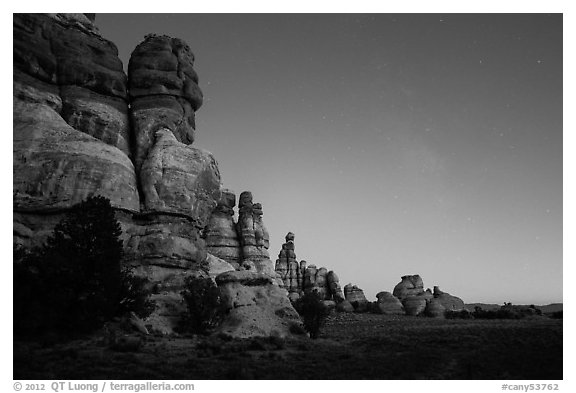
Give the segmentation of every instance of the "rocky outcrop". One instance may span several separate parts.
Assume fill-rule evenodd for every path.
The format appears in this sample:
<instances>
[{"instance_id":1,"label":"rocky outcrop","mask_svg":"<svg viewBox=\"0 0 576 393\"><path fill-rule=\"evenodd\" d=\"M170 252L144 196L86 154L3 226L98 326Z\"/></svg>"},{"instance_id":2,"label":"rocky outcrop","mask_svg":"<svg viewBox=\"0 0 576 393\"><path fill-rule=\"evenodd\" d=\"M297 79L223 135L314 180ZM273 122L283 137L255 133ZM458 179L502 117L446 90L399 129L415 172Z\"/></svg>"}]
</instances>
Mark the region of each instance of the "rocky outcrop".
<instances>
[{"instance_id":1,"label":"rocky outcrop","mask_svg":"<svg viewBox=\"0 0 576 393\"><path fill-rule=\"evenodd\" d=\"M237 231L242 249L243 262L252 262L256 267L259 272L265 272L273 276L274 272L272 263L269 258L268 247L269 249L269 235L263 223L262 216L263 216L262 205L259 203L253 203L252 192L245 191L240 194L239 201L239 216L237 226Z\"/></svg>"},{"instance_id":2,"label":"rocky outcrop","mask_svg":"<svg viewBox=\"0 0 576 393\"><path fill-rule=\"evenodd\" d=\"M425 310L427 303L426 295L425 297L422 292L421 294L407 297L402 301L406 314L412 316L416 316L422 313Z\"/></svg>"},{"instance_id":3,"label":"rocky outcrop","mask_svg":"<svg viewBox=\"0 0 576 393\"><path fill-rule=\"evenodd\" d=\"M354 312L354 308L350 302L346 300L344 300L337 304L336 309L339 312L344 312L349 313Z\"/></svg>"},{"instance_id":4,"label":"rocky outcrop","mask_svg":"<svg viewBox=\"0 0 576 393\"><path fill-rule=\"evenodd\" d=\"M393 291L393 295L402 301L406 298L410 296L414 296L424 292L423 283L422 278L418 275L407 275L402 277L402 281L396 285Z\"/></svg>"},{"instance_id":5,"label":"rocky outcrop","mask_svg":"<svg viewBox=\"0 0 576 393\"><path fill-rule=\"evenodd\" d=\"M342 290L339 280L339 278L334 271L329 271L326 278L326 282L328 290L333 300L338 303L344 300L344 296Z\"/></svg>"},{"instance_id":6,"label":"rocky outcrop","mask_svg":"<svg viewBox=\"0 0 576 393\"><path fill-rule=\"evenodd\" d=\"M345 299L353 305L355 310L360 312L366 310L368 306L368 302L364 294L363 290L354 285L350 283L344 287L344 295Z\"/></svg>"},{"instance_id":7,"label":"rocky outcrop","mask_svg":"<svg viewBox=\"0 0 576 393\"><path fill-rule=\"evenodd\" d=\"M205 232L205 239L208 252L219 258L223 259L232 265L237 269L240 265L242 261L242 254L234 220L234 208L236 204L236 198L234 192L230 190L225 189L221 191L221 196L218 201L217 206L212 212L207 226Z\"/></svg>"},{"instance_id":8,"label":"rocky outcrop","mask_svg":"<svg viewBox=\"0 0 576 393\"><path fill-rule=\"evenodd\" d=\"M299 262L297 260L294 241L295 237L294 233L289 232L285 237L286 243L284 243L276 261L275 267L275 271L278 275L283 285L289 292L291 299L297 299L305 293L312 292L318 293L323 300L339 302L344 300L338 277L335 272L329 271L324 267L317 268L314 264L309 265L303 260Z\"/></svg>"},{"instance_id":9,"label":"rocky outcrop","mask_svg":"<svg viewBox=\"0 0 576 393\"><path fill-rule=\"evenodd\" d=\"M465 309L465 305L462 299L455 296L453 296L448 293L441 291L438 286L434 286L433 296L446 310L457 311Z\"/></svg>"},{"instance_id":10,"label":"rocky outcrop","mask_svg":"<svg viewBox=\"0 0 576 393\"><path fill-rule=\"evenodd\" d=\"M186 145L191 144L195 138L195 113L202 104L202 93L198 86L198 77L193 68L194 60L194 55L186 43L180 39L152 34L145 37L145 40L136 47L131 56L128 69L129 75L129 87L131 102L131 116L136 140L135 149L135 166L138 173L154 144L156 130L163 128L169 129L173 133L176 140Z\"/></svg>"},{"instance_id":11,"label":"rocky outcrop","mask_svg":"<svg viewBox=\"0 0 576 393\"><path fill-rule=\"evenodd\" d=\"M290 231L285 237L286 242L284 243L276 261L275 270L281 280L284 287L290 294L295 294L300 295L302 292L304 276L304 272L306 267L306 261L301 261L299 264L296 258L294 241L295 235Z\"/></svg>"},{"instance_id":12,"label":"rocky outcrop","mask_svg":"<svg viewBox=\"0 0 576 393\"><path fill-rule=\"evenodd\" d=\"M216 282L220 291L222 300L228 314L223 324L218 328L218 332L231 337L244 338L258 336L273 336L285 337L292 334L292 331L302 331L300 318L288 299L286 290L279 287L275 282L273 278L266 274L243 270L221 274L216 277Z\"/></svg>"},{"instance_id":13,"label":"rocky outcrop","mask_svg":"<svg viewBox=\"0 0 576 393\"><path fill-rule=\"evenodd\" d=\"M194 57L189 47L180 39L164 36L150 35L133 51L126 76L115 45L100 36L92 14L14 14L13 153L13 174L14 242L27 247L40 246L71 207L96 194L110 199L122 228L124 263L132 268L135 274L146 277L156 309L145 322L153 331L167 334L172 332L185 308L180 293L187 277L196 276L216 278L228 273L238 273L220 281L224 291L232 301L231 316L223 329L233 335L285 333L291 321L300 322L284 291L276 285L274 269L268 255L269 237L262 220L262 205L253 202L251 193L243 192L239 199L239 221L235 224L233 216L235 197L231 191L222 190L217 162L209 152L191 146L195 139L195 112L202 105L202 93L198 86L198 77L193 69ZM251 302L240 305L243 294L249 294ZM254 309L253 321L234 322L248 317ZM241 267L252 271L236 272ZM247 276L268 278L252 280Z\"/></svg>"},{"instance_id":14,"label":"rocky outcrop","mask_svg":"<svg viewBox=\"0 0 576 393\"><path fill-rule=\"evenodd\" d=\"M134 169L129 157L128 138L128 107L126 99L126 78L114 44L102 38L91 21L82 14L14 14L14 41L13 132L13 179L14 210L18 212L45 212L66 209L92 195L99 194L109 198L114 207L134 211L139 209L139 197Z\"/></svg>"},{"instance_id":15,"label":"rocky outcrop","mask_svg":"<svg viewBox=\"0 0 576 393\"><path fill-rule=\"evenodd\" d=\"M425 310L426 317L427 316L435 318L443 318L444 316L445 308L439 299L435 298L433 298L428 301Z\"/></svg>"},{"instance_id":16,"label":"rocky outcrop","mask_svg":"<svg viewBox=\"0 0 576 393\"><path fill-rule=\"evenodd\" d=\"M378 298L374 308L374 312L389 315L399 315L404 314L404 308L402 304L399 299L394 296L389 292L382 291L384 292L380 292L375 296Z\"/></svg>"},{"instance_id":17,"label":"rocky outcrop","mask_svg":"<svg viewBox=\"0 0 576 393\"><path fill-rule=\"evenodd\" d=\"M141 168L141 184L143 195L143 212L171 213L184 215L196 221L201 229L205 226L220 197L220 176L216 161L209 152L179 143L172 132L167 129L160 129L155 132L155 142Z\"/></svg>"}]
</instances>

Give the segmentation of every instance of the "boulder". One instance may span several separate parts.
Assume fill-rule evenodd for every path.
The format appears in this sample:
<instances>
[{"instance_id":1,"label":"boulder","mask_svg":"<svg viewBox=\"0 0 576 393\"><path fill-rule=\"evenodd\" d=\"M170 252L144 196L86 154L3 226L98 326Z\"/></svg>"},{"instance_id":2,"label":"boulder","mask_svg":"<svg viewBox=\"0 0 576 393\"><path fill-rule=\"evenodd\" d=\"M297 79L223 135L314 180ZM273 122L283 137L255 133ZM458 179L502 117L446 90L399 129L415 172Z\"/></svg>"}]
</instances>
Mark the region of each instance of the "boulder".
<instances>
[{"instance_id":1,"label":"boulder","mask_svg":"<svg viewBox=\"0 0 576 393\"><path fill-rule=\"evenodd\" d=\"M285 337L291 335L295 329L290 327L296 325L301 327L300 317L289 301L286 290L279 288L271 277L266 274L248 271L237 271L224 273L216 277L216 282L220 291L222 299L228 313L222 325L218 328L218 332L227 336L239 338L245 338L259 336L276 336Z\"/></svg>"},{"instance_id":2,"label":"boulder","mask_svg":"<svg viewBox=\"0 0 576 393\"><path fill-rule=\"evenodd\" d=\"M405 298L402 302L406 315L415 316L421 314L425 310L427 302L425 297L420 295L412 295L414 296L409 296Z\"/></svg>"},{"instance_id":3,"label":"boulder","mask_svg":"<svg viewBox=\"0 0 576 393\"><path fill-rule=\"evenodd\" d=\"M433 297L438 300L438 301L446 310L457 311L465 309L465 305L462 299L455 296L453 296L448 293L441 291L438 286L434 286Z\"/></svg>"},{"instance_id":4,"label":"boulder","mask_svg":"<svg viewBox=\"0 0 576 393\"><path fill-rule=\"evenodd\" d=\"M435 298L432 298L427 304L425 310L425 315L430 317L437 318L444 318L445 307L442 304L439 299Z\"/></svg>"},{"instance_id":5,"label":"boulder","mask_svg":"<svg viewBox=\"0 0 576 393\"><path fill-rule=\"evenodd\" d=\"M366 311L369 303L364 294L363 290L359 288L355 285L348 283L344 288L344 293L345 299L353 305L355 310L361 312Z\"/></svg>"},{"instance_id":6,"label":"boulder","mask_svg":"<svg viewBox=\"0 0 576 393\"><path fill-rule=\"evenodd\" d=\"M414 296L424 292L422 278L418 275L407 275L401 277L402 281L396 285L393 291L393 295L402 301L406 298L410 296Z\"/></svg>"},{"instance_id":7,"label":"boulder","mask_svg":"<svg viewBox=\"0 0 576 393\"><path fill-rule=\"evenodd\" d=\"M354 308L350 302L346 300L344 300L342 301L336 305L336 310L340 312L345 312L349 313L354 312Z\"/></svg>"},{"instance_id":8,"label":"boulder","mask_svg":"<svg viewBox=\"0 0 576 393\"><path fill-rule=\"evenodd\" d=\"M382 291L384 292L380 292L376 295L377 301L374 308L375 312L388 315L404 315L404 308L402 304L399 299L394 296L389 292Z\"/></svg>"}]
</instances>

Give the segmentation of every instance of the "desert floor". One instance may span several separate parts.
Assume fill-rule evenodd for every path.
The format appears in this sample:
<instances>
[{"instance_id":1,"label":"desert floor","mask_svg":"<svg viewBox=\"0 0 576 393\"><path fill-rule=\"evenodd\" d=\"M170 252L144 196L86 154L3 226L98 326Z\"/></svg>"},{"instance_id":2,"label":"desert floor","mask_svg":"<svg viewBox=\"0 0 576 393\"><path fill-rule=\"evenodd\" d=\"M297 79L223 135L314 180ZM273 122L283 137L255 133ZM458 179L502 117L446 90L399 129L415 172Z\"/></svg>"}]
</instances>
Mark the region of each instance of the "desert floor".
<instances>
[{"instance_id":1,"label":"desert floor","mask_svg":"<svg viewBox=\"0 0 576 393\"><path fill-rule=\"evenodd\" d=\"M304 337L283 340L278 338L242 340L228 340L218 337L193 336L178 338L146 336L140 349L135 352L115 352L106 345L102 333L64 343L14 341L14 379L137 379L156 380L181 379L190 380L213 379L502 379L521 379L538 380L562 379L562 356L563 328L562 321L545 317L517 320L450 320L416 317L367 314L335 314L330 317L319 338L315 340Z\"/></svg>"}]
</instances>

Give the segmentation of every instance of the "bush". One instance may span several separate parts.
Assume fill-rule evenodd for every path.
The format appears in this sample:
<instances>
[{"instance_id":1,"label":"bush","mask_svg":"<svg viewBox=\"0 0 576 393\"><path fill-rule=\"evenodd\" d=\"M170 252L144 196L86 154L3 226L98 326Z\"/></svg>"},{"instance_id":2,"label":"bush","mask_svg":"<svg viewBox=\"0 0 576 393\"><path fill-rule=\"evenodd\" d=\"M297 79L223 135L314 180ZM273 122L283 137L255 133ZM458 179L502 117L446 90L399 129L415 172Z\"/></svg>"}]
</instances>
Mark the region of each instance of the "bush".
<instances>
[{"instance_id":1,"label":"bush","mask_svg":"<svg viewBox=\"0 0 576 393\"><path fill-rule=\"evenodd\" d=\"M470 319L474 318L473 314L469 311L464 309L459 311L450 310L446 310L444 313L445 318L448 319Z\"/></svg>"},{"instance_id":2,"label":"bush","mask_svg":"<svg viewBox=\"0 0 576 393\"><path fill-rule=\"evenodd\" d=\"M189 277L185 281L185 289L181 293L186 303L188 312L183 319L184 329L198 334L207 334L221 323L224 316L225 312L219 290L211 278Z\"/></svg>"},{"instance_id":3,"label":"bush","mask_svg":"<svg viewBox=\"0 0 576 393\"><path fill-rule=\"evenodd\" d=\"M563 319L563 310L561 311L557 311L552 313L550 317L554 319Z\"/></svg>"},{"instance_id":4,"label":"bush","mask_svg":"<svg viewBox=\"0 0 576 393\"><path fill-rule=\"evenodd\" d=\"M527 317L534 316L538 316L542 315L541 310L532 305L528 307L524 306L516 306L509 303L503 303L505 304L496 310L485 310L478 306L475 307L475 311L472 313L475 319L521 319Z\"/></svg>"},{"instance_id":5,"label":"bush","mask_svg":"<svg viewBox=\"0 0 576 393\"><path fill-rule=\"evenodd\" d=\"M147 316L152 309L144 290L144 279L136 278L127 270L122 270L121 261L123 252L120 226L108 199L100 196L96 196L76 205L56 227L44 246L27 253L15 249L14 273L14 307L20 311L14 317L15 334L30 334L47 331L66 333L75 332L87 332L99 328L106 321L127 311L133 311L142 317Z\"/></svg>"},{"instance_id":6,"label":"bush","mask_svg":"<svg viewBox=\"0 0 576 393\"><path fill-rule=\"evenodd\" d=\"M310 333L310 337L314 339L318 337L320 330L325 323L330 311L323 303L321 297L317 292L312 291L305 294L294 303L294 307L300 315L302 317L305 329Z\"/></svg>"}]
</instances>

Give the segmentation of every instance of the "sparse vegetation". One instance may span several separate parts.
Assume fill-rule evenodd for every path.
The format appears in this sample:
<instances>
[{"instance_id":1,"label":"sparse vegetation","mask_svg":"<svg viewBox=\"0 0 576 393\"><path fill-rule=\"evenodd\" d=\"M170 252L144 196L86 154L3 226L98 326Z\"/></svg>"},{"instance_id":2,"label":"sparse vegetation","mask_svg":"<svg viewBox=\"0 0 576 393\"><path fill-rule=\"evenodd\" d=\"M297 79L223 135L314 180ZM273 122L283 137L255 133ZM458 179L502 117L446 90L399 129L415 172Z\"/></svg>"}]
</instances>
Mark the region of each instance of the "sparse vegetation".
<instances>
[{"instance_id":1,"label":"sparse vegetation","mask_svg":"<svg viewBox=\"0 0 576 393\"><path fill-rule=\"evenodd\" d=\"M472 319L470 318L479 319L520 319L532 316L541 316L542 314L541 310L532 305L528 306L515 306L510 303L503 303L505 304L496 310L485 310L478 306L476 306L473 312L466 310L455 311L447 310L444 314L447 319Z\"/></svg>"},{"instance_id":2,"label":"sparse vegetation","mask_svg":"<svg viewBox=\"0 0 576 393\"><path fill-rule=\"evenodd\" d=\"M309 332L311 338L316 339L318 336L322 327L325 323L327 318L331 311L324 305L320 296L317 292L312 291L305 294L294 303L294 307L300 315L302 317L305 329Z\"/></svg>"},{"instance_id":3,"label":"sparse vegetation","mask_svg":"<svg viewBox=\"0 0 576 393\"><path fill-rule=\"evenodd\" d=\"M550 317L554 319L563 319L563 311L555 311L557 312L553 312Z\"/></svg>"},{"instance_id":4,"label":"sparse vegetation","mask_svg":"<svg viewBox=\"0 0 576 393\"><path fill-rule=\"evenodd\" d=\"M183 319L183 330L198 334L207 334L221 323L225 313L222 303L219 290L215 284L210 278L196 277L188 277L185 282L185 289L181 293L186 303L188 312Z\"/></svg>"},{"instance_id":5,"label":"sparse vegetation","mask_svg":"<svg viewBox=\"0 0 576 393\"><path fill-rule=\"evenodd\" d=\"M20 342L14 346L14 379L224 379L228 378L251 379L402 379L406 380L419 379L499 379L562 380L563 373L562 321L547 318L488 320L454 320L370 314L339 313L330 315L322 330L322 339L312 341L304 337L236 339L217 335L186 337L169 337L147 336L138 352L125 353L112 351L97 345L97 337L44 347L36 343Z\"/></svg>"},{"instance_id":6,"label":"sparse vegetation","mask_svg":"<svg viewBox=\"0 0 576 393\"><path fill-rule=\"evenodd\" d=\"M108 199L96 195L76 205L56 227L44 246L26 253L20 246L14 249L14 310L14 330L16 335L32 336L47 332L58 333L69 338L77 332L89 332L101 327L104 322L131 310L141 317L147 316L153 310L144 290L145 279L134 277L130 271L121 267L122 252L121 229Z\"/></svg>"}]
</instances>

